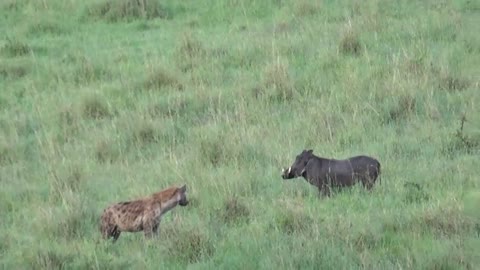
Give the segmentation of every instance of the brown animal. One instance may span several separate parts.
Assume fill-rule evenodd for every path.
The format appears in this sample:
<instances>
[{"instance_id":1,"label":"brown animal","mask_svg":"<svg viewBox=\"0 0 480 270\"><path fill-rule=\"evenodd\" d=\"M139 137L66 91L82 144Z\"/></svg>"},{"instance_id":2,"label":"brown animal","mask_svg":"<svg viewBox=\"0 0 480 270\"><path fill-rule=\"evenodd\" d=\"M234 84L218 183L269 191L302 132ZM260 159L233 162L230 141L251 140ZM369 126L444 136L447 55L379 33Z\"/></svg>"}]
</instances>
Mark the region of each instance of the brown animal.
<instances>
[{"instance_id":1,"label":"brown animal","mask_svg":"<svg viewBox=\"0 0 480 270\"><path fill-rule=\"evenodd\" d=\"M131 201L121 202L112 205L104 209L101 219L101 223L100 227L101 233L104 239L108 239L112 237L114 242L119 238L121 232L136 232L143 231L146 238L150 238L154 235L158 235L159 224L163 215L178 205L185 206L189 203L186 197L186 184L179 188L175 187L171 187L143 198Z\"/></svg>"}]
</instances>

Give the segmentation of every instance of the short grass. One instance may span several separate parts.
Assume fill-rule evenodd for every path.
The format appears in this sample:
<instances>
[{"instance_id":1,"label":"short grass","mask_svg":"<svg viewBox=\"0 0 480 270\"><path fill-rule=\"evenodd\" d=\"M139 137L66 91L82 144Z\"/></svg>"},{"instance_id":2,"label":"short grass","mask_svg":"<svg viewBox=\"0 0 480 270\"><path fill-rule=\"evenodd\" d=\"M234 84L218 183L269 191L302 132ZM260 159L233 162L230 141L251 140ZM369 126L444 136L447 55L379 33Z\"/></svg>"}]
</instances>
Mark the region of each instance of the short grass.
<instances>
[{"instance_id":1,"label":"short grass","mask_svg":"<svg viewBox=\"0 0 480 270\"><path fill-rule=\"evenodd\" d=\"M43 0L3 0L0 4L0 204L0 264L2 269L283 269L478 269L480 265L480 183L479 173L480 139L479 75L480 51L480 3L466 0L388 1L227 0L221 1L92 0L80 1ZM327 199L318 198L316 190L303 180L282 181L279 171L293 162L295 155L307 147L319 156L340 158L366 153L379 159L383 168L382 183L369 194L360 187L350 188ZM101 211L111 203L147 195L172 185L188 184L191 205L171 211L162 222L160 239L145 241L142 234L123 234L115 245L101 240L98 228Z\"/></svg>"}]
</instances>

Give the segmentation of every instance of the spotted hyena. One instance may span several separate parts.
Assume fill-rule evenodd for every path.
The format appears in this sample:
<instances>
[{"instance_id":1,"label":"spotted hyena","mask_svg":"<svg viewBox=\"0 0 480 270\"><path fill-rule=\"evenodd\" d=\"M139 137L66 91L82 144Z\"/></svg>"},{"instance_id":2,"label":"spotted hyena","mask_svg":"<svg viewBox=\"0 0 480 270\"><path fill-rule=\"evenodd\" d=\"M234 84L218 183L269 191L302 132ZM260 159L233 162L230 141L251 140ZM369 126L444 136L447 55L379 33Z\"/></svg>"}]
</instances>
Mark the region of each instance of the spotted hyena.
<instances>
[{"instance_id":1,"label":"spotted hyena","mask_svg":"<svg viewBox=\"0 0 480 270\"><path fill-rule=\"evenodd\" d=\"M181 187L171 187L143 198L131 201L121 202L112 205L106 208L101 216L101 222L100 229L104 239L108 239L111 237L116 241L122 232L136 232L143 231L146 238L150 238L154 235L158 234L160 220L164 214L178 205L185 206L189 203L186 197L186 184Z\"/></svg>"}]
</instances>

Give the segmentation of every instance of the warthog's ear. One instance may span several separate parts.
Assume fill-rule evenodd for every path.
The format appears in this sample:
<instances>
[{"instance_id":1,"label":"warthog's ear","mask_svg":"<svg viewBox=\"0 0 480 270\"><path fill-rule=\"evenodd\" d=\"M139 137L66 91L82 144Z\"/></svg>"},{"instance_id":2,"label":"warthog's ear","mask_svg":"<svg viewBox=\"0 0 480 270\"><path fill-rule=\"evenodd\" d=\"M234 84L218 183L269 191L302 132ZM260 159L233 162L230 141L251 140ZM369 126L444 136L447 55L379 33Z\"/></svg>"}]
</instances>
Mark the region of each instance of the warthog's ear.
<instances>
[{"instance_id":1,"label":"warthog's ear","mask_svg":"<svg viewBox=\"0 0 480 270\"><path fill-rule=\"evenodd\" d=\"M186 184L184 184L180 189L179 188L180 192L185 193L186 191Z\"/></svg>"},{"instance_id":2,"label":"warthog's ear","mask_svg":"<svg viewBox=\"0 0 480 270\"><path fill-rule=\"evenodd\" d=\"M312 154L313 153L313 149L311 149L307 151L307 153Z\"/></svg>"}]
</instances>

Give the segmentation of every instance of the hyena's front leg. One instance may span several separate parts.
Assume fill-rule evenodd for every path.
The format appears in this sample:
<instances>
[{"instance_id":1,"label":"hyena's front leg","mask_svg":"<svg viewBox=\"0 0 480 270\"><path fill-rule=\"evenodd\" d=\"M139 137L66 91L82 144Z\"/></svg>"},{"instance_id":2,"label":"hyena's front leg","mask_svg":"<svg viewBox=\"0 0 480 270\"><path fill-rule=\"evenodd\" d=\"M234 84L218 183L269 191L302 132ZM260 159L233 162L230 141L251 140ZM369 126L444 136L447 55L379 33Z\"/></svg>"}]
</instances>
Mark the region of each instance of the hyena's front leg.
<instances>
[{"instance_id":1,"label":"hyena's front leg","mask_svg":"<svg viewBox=\"0 0 480 270\"><path fill-rule=\"evenodd\" d=\"M151 238L158 235L159 227L159 221L158 221L151 219L144 222L143 226L144 234L146 238Z\"/></svg>"},{"instance_id":2,"label":"hyena's front leg","mask_svg":"<svg viewBox=\"0 0 480 270\"><path fill-rule=\"evenodd\" d=\"M116 240L117 240L120 234L120 232L112 217L112 216L111 212L108 212L101 216L101 224L100 228L103 239L107 240L108 239L112 237Z\"/></svg>"},{"instance_id":3,"label":"hyena's front leg","mask_svg":"<svg viewBox=\"0 0 480 270\"><path fill-rule=\"evenodd\" d=\"M122 232L118 229L117 225L112 233L113 241L114 242L116 242L118 239L121 233Z\"/></svg>"}]
</instances>

